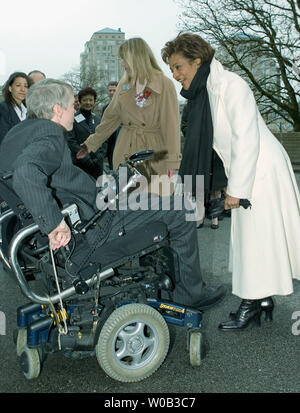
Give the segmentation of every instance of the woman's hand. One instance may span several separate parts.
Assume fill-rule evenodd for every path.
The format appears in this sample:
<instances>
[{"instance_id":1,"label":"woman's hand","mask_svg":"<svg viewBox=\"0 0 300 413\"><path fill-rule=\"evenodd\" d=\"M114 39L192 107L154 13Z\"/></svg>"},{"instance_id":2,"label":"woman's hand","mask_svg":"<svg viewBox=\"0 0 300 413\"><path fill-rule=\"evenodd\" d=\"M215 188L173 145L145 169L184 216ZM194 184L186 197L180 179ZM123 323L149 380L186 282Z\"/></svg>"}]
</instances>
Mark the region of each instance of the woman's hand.
<instances>
[{"instance_id":1,"label":"woman's hand","mask_svg":"<svg viewBox=\"0 0 300 413\"><path fill-rule=\"evenodd\" d=\"M167 175L170 179L171 178L175 175L176 171L176 169L167 169Z\"/></svg>"},{"instance_id":2,"label":"woman's hand","mask_svg":"<svg viewBox=\"0 0 300 413\"><path fill-rule=\"evenodd\" d=\"M79 159L85 158L89 153L88 147L87 147L85 143L81 144L82 149L80 149L80 151L76 154L76 158Z\"/></svg>"},{"instance_id":3,"label":"woman's hand","mask_svg":"<svg viewBox=\"0 0 300 413\"><path fill-rule=\"evenodd\" d=\"M48 234L48 237L51 243L51 247L53 251L59 248L68 244L71 239L71 232L69 227L63 219L60 224L52 231Z\"/></svg>"},{"instance_id":4,"label":"woman's hand","mask_svg":"<svg viewBox=\"0 0 300 413\"><path fill-rule=\"evenodd\" d=\"M227 194L225 200L225 210L236 208L239 208L240 204L240 198L233 197Z\"/></svg>"}]
</instances>

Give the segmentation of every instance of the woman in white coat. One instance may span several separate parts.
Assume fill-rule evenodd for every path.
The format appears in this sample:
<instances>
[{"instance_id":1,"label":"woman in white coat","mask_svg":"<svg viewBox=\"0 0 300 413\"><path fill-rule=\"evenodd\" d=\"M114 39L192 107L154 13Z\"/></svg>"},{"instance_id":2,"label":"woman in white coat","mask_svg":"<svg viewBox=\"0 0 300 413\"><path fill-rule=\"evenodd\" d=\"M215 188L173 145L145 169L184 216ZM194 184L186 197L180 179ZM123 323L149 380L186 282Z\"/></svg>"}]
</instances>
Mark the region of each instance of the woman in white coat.
<instances>
[{"instance_id":1,"label":"woman in white coat","mask_svg":"<svg viewBox=\"0 0 300 413\"><path fill-rule=\"evenodd\" d=\"M300 198L298 188L289 158L285 150L268 129L259 112L252 92L247 83L239 76L226 70L214 57L214 49L198 35L185 33L168 42L162 50L162 58L169 65L175 79L182 84L181 94L188 99L190 110L188 125L190 133L186 140L188 148L184 148L182 164L198 157L199 165L197 172L204 175L205 191L209 191L209 183L212 164L211 155L215 151L223 163L225 173L228 179L225 209L232 209L230 268L232 272L232 293L243 299L238 310L230 314L230 319L218 326L223 331L234 331L246 328L252 321L260 325L261 312L265 311L266 319L271 320L274 306L272 295L290 295L293 291L293 278L300 280ZM239 206L240 199L248 199L253 206L245 210ZM199 151L206 156L194 155Z\"/></svg>"}]
</instances>

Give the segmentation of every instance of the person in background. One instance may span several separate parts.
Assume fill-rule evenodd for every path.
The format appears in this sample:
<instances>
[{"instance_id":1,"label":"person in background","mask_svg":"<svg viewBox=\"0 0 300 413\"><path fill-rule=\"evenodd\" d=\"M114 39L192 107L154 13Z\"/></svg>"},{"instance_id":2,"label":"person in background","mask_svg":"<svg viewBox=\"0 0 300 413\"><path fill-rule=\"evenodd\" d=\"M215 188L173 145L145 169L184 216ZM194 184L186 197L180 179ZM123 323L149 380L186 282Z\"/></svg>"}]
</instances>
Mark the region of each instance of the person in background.
<instances>
[{"instance_id":1,"label":"person in background","mask_svg":"<svg viewBox=\"0 0 300 413\"><path fill-rule=\"evenodd\" d=\"M108 138L107 143L107 151L106 156L108 160L109 168L111 170L113 170L113 155L114 149L116 142L120 129L120 127L115 131L114 131L112 135ZM108 96L110 100L110 102L105 105L102 110L102 114L101 119L103 116L104 112L107 108L113 97L119 83L115 81L111 81L108 86Z\"/></svg>"},{"instance_id":2,"label":"person in background","mask_svg":"<svg viewBox=\"0 0 300 413\"><path fill-rule=\"evenodd\" d=\"M15 125L26 118L27 111L26 106L25 100L30 81L27 75L23 72L13 72L10 76L6 82L2 90L4 101L0 103L0 143L9 130Z\"/></svg>"},{"instance_id":3,"label":"person in background","mask_svg":"<svg viewBox=\"0 0 300 413\"><path fill-rule=\"evenodd\" d=\"M115 171L120 164L124 162L126 156L142 150L155 150L154 157L146 162L139 168L142 174L150 181L152 175L167 175L171 177L179 166L181 158L180 145L180 130L179 109L176 91L172 81L164 75L157 63L152 51L146 42L141 38L133 38L125 41L119 48L119 53L125 73L118 86L111 102L105 111L100 124L95 131L84 143L76 158L80 159L97 150L121 124L121 127L113 154L113 167Z\"/></svg>"},{"instance_id":4,"label":"person in background","mask_svg":"<svg viewBox=\"0 0 300 413\"><path fill-rule=\"evenodd\" d=\"M89 135L95 132L95 129L100 122L100 118L95 115L92 111L94 107L97 97L97 93L93 88L87 87L78 92L79 109L75 114L73 127L72 131L66 134L68 142L72 155L73 163L95 178L96 179L103 174L103 159L106 152L106 143L94 153L94 152L91 153L86 157L82 159L76 159L76 155L81 147L80 145L86 140Z\"/></svg>"},{"instance_id":5,"label":"person in background","mask_svg":"<svg viewBox=\"0 0 300 413\"><path fill-rule=\"evenodd\" d=\"M30 78L31 84L32 84L36 83L46 78L46 75L42 72L38 70L34 70L28 73L29 80Z\"/></svg>"},{"instance_id":6,"label":"person in background","mask_svg":"<svg viewBox=\"0 0 300 413\"><path fill-rule=\"evenodd\" d=\"M174 77L182 86L181 95L188 99L189 111L187 134L187 141L189 145L184 148L183 157L187 156L189 163L193 162L197 174L204 175L205 191L210 189L213 155L213 150L222 162L228 181L225 203L225 209L231 209L231 247L232 293L242 299L238 311L230 313L229 320L219 324L220 331L239 331L254 323L260 325L261 312L265 312L267 320L271 320L274 307L273 295L290 295L293 291L293 278L300 280L300 195L289 157L280 143L271 133L260 114L250 87L240 76L224 69L222 64L214 58L215 51L206 41L196 34L181 33L173 40L167 42L162 50L162 58L169 65ZM251 208L245 209L240 207L240 199L248 199L252 204Z\"/></svg>"}]
</instances>

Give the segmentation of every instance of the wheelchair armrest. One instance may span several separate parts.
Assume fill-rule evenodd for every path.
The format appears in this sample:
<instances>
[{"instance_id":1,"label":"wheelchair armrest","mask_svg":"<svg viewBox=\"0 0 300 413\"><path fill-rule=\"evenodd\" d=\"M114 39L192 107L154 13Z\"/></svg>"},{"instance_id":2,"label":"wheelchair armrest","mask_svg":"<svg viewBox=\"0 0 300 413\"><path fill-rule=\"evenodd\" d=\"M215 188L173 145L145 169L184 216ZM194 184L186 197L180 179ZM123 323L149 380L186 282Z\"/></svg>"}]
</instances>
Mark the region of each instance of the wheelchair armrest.
<instances>
[{"instance_id":1,"label":"wheelchair armrest","mask_svg":"<svg viewBox=\"0 0 300 413\"><path fill-rule=\"evenodd\" d=\"M10 267L8 256L7 258L6 254L3 249L2 227L3 222L8 219L15 215L14 211L10 210L12 209L7 209L7 210L1 213L0 218L0 258L1 258L8 269L11 270L11 265Z\"/></svg>"},{"instance_id":2,"label":"wheelchair armrest","mask_svg":"<svg viewBox=\"0 0 300 413\"><path fill-rule=\"evenodd\" d=\"M7 254L4 250L3 247L2 228L2 224L7 220L13 216L17 214L11 209L7 209L2 212L1 210L0 219L0 257L3 261L6 267L10 270L11 270L11 266L9 262L9 257L8 259ZM77 205L75 204L71 204L62 210L62 214L69 217L72 227L74 227L80 223L81 223Z\"/></svg>"},{"instance_id":3,"label":"wheelchair armrest","mask_svg":"<svg viewBox=\"0 0 300 413\"><path fill-rule=\"evenodd\" d=\"M13 177L13 173L12 171L8 171L10 172L6 172L3 176L2 174L2 179L5 180L7 180Z\"/></svg>"},{"instance_id":4,"label":"wheelchair armrest","mask_svg":"<svg viewBox=\"0 0 300 413\"><path fill-rule=\"evenodd\" d=\"M9 247L9 260L11 268L15 275L23 293L30 301L39 304L49 305L51 303L55 304L59 302L60 298L65 299L75 294L76 294L75 287L73 286L61 291L61 295L57 294L50 296L43 296L39 295L33 291L31 289L18 261L18 253L19 249L26 239L39 231L39 226L34 223L18 231L14 236ZM102 280L108 278L114 274L114 270L110 268L97 275L97 277L93 276L89 279L85 281L90 287L97 282L99 278ZM76 211L78 213L76 204L72 204L61 211L64 216L68 216L73 219L77 219Z\"/></svg>"},{"instance_id":5,"label":"wheelchair armrest","mask_svg":"<svg viewBox=\"0 0 300 413\"><path fill-rule=\"evenodd\" d=\"M72 227L74 228L79 224L81 223L80 214L79 216L78 208L76 204L72 204L66 207L62 210L62 214L69 217Z\"/></svg>"}]
</instances>

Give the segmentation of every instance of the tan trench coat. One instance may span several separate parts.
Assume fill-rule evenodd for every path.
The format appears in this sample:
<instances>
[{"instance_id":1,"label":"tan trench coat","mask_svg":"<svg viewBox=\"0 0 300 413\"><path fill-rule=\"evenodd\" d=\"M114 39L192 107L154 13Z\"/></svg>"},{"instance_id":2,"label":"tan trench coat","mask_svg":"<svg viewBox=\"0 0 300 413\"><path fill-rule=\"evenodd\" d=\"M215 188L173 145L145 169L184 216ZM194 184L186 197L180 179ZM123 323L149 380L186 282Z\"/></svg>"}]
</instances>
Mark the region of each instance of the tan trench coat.
<instances>
[{"instance_id":1,"label":"tan trench coat","mask_svg":"<svg viewBox=\"0 0 300 413\"><path fill-rule=\"evenodd\" d=\"M157 72L145 87L152 93L148 98L144 107L137 106L135 99L136 92L135 88L121 82L118 86L113 98L111 102L105 111L101 123L97 127L94 134L89 137L85 142L89 150L95 152L116 129L120 126L122 127L118 136L113 156L113 166L115 171L121 163L124 163L125 155L130 155L142 150L154 150L155 154L153 159L147 162L142 172L147 176L166 174L168 169L178 169L181 160L180 145L180 127L179 110L176 91L172 81L161 73Z\"/></svg>"},{"instance_id":2,"label":"tan trench coat","mask_svg":"<svg viewBox=\"0 0 300 413\"><path fill-rule=\"evenodd\" d=\"M266 126L257 108L253 94L245 81L235 74L225 70L217 60L213 59L207 84L214 129L214 148L222 159L228 179L227 193L238 198L249 198L253 208L245 210L241 208L232 210L231 243L231 253L230 268L233 273L233 294L246 299L258 299L274 295L287 295L293 293L293 278L300 280L300 197L296 181L288 155L282 146Z\"/></svg>"}]
</instances>

